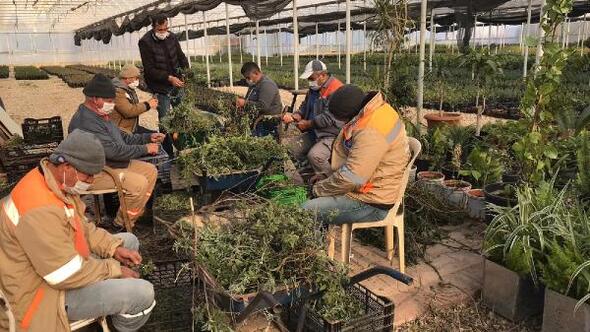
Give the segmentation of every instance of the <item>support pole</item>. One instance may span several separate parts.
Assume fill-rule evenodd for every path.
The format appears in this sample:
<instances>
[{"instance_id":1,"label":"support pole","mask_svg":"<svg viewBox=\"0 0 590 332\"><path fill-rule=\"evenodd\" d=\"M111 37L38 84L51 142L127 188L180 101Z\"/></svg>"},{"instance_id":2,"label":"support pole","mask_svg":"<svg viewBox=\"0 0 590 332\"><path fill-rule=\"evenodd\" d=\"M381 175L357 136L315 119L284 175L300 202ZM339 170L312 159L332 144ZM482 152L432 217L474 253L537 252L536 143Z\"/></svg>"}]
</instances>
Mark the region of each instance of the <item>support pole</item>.
<instances>
[{"instance_id":1,"label":"support pole","mask_svg":"<svg viewBox=\"0 0 590 332\"><path fill-rule=\"evenodd\" d=\"M315 24L315 33L316 51L316 59L319 59L319 26L317 22ZM317 5L315 8L315 13L317 16Z\"/></svg>"},{"instance_id":2,"label":"support pole","mask_svg":"<svg viewBox=\"0 0 590 332\"><path fill-rule=\"evenodd\" d=\"M364 70L366 73L367 69L367 45L366 41L367 37L366 24L366 19L363 24L363 60Z\"/></svg>"},{"instance_id":3,"label":"support pole","mask_svg":"<svg viewBox=\"0 0 590 332\"><path fill-rule=\"evenodd\" d=\"M229 4L225 3L226 33L227 42L228 64L229 78L230 88L233 88L233 70L232 64L231 43L230 33L229 16L229 10L228 5Z\"/></svg>"},{"instance_id":4,"label":"support pole","mask_svg":"<svg viewBox=\"0 0 590 332\"><path fill-rule=\"evenodd\" d=\"M265 49L265 65L268 66L269 56L269 43L267 31L267 28L265 28L264 31Z\"/></svg>"},{"instance_id":5,"label":"support pole","mask_svg":"<svg viewBox=\"0 0 590 332\"><path fill-rule=\"evenodd\" d=\"M297 90L299 89L299 49L298 51L299 45L299 35L297 5L297 0L293 0L292 4L293 8L293 37L294 59L294 68L293 66L294 74L294 89Z\"/></svg>"},{"instance_id":6,"label":"support pole","mask_svg":"<svg viewBox=\"0 0 590 332\"><path fill-rule=\"evenodd\" d=\"M261 49L260 42L259 25L259 21L257 20L255 21L256 35L256 40L257 58L257 63L260 68L261 68Z\"/></svg>"},{"instance_id":7,"label":"support pole","mask_svg":"<svg viewBox=\"0 0 590 332\"><path fill-rule=\"evenodd\" d=\"M282 68L283 64L283 48L281 38L281 26L279 25L277 37L277 41L279 49L280 61L280 65Z\"/></svg>"},{"instance_id":8,"label":"support pole","mask_svg":"<svg viewBox=\"0 0 590 332\"><path fill-rule=\"evenodd\" d=\"M432 71L433 64L433 60L435 39L436 30L434 24L434 9L431 10L430 19L430 36L429 57L429 71Z\"/></svg>"},{"instance_id":9,"label":"support pole","mask_svg":"<svg viewBox=\"0 0 590 332\"><path fill-rule=\"evenodd\" d=\"M255 62L255 53L253 49L252 51L252 46L254 43L253 31L250 27L250 40L249 49L251 49L252 62Z\"/></svg>"},{"instance_id":10,"label":"support pole","mask_svg":"<svg viewBox=\"0 0 590 332\"><path fill-rule=\"evenodd\" d=\"M196 61L197 57L197 38L194 38L193 41L193 54L195 58ZM196 31L195 24L192 24L192 28L195 32Z\"/></svg>"},{"instance_id":11,"label":"support pole","mask_svg":"<svg viewBox=\"0 0 590 332\"><path fill-rule=\"evenodd\" d=\"M542 57L544 52L543 48L543 44L545 40L545 32L541 25L545 20L545 13L544 8L546 4L546 0L541 0L540 20L538 32L538 43L536 53L536 58L535 62L536 66L539 66Z\"/></svg>"},{"instance_id":12,"label":"support pole","mask_svg":"<svg viewBox=\"0 0 590 332\"><path fill-rule=\"evenodd\" d=\"M340 32L340 20L337 24L337 26L336 39L338 50L337 56L338 60L338 68L341 69L341 51Z\"/></svg>"},{"instance_id":13,"label":"support pole","mask_svg":"<svg viewBox=\"0 0 590 332\"><path fill-rule=\"evenodd\" d=\"M524 49L523 78L526 78L528 69L528 65L529 47L527 41L530 31L531 20L532 12L532 0L528 0L527 16L526 29L524 35Z\"/></svg>"},{"instance_id":14,"label":"support pole","mask_svg":"<svg viewBox=\"0 0 590 332\"><path fill-rule=\"evenodd\" d=\"M211 76L210 72L209 55L209 51L208 34L207 29L208 29L205 11L202 12L203 19L204 33L205 55L206 71L207 79L207 83L208 87L211 87Z\"/></svg>"},{"instance_id":15,"label":"support pole","mask_svg":"<svg viewBox=\"0 0 590 332\"><path fill-rule=\"evenodd\" d=\"M188 57L189 68L192 68L192 63L190 55L189 42L189 32L188 27L187 16L185 13L184 18L185 31L186 43L186 50Z\"/></svg>"},{"instance_id":16,"label":"support pole","mask_svg":"<svg viewBox=\"0 0 590 332\"><path fill-rule=\"evenodd\" d=\"M580 55L583 56L585 45L586 38L587 32L587 23L586 18L587 14L584 14L584 22L582 35L581 48Z\"/></svg>"},{"instance_id":17,"label":"support pole","mask_svg":"<svg viewBox=\"0 0 590 332\"><path fill-rule=\"evenodd\" d=\"M243 62L243 50L242 41L243 37L240 33L238 40L239 45L240 59L240 64L244 63Z\"/></svg>"},{"instance_id":18,"label":"support pole","mask_svg":"<svg viewBox=\"0 0 590 332\"><path fill-rule=\"evenodd\" d=\"M351 5L350 0L346 0L346 84L351 84L351 57L352 41L351 18Z\"/></svg>"},{"instance_id":19,"label":"support pole","mask_svg":"<svg viewBox=\"0 0 590 332\"><path fill-rule=\"evenodd\" d=\"M565 47L568 48L570 43L570 38L571 20L569 17L566 22L566 34L565 43Z\"/></svg>"},{"instance_id":20,"label":"support pole","mask_svg":"<svg viewBox=\"0 0 590 332\"><path fill-rule=\"evenodd\" d=\"M423 103L424 84L425 64L425 41L427 9L427 0L421 0L421 7L420 30L420 56L418 77L417 98L416 122L419 135L421 132L422 111Z\"/></svg>"}]
</instances>

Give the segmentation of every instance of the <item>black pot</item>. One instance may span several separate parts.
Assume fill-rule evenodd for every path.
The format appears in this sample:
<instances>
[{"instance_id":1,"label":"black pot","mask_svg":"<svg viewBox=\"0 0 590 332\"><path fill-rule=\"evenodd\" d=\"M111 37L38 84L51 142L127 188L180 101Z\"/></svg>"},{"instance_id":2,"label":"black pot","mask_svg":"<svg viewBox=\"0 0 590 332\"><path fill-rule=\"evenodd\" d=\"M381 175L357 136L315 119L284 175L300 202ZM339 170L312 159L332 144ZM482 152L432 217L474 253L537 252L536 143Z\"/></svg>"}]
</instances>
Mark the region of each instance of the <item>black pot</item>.
<instances>
[{"instance_id":1,"label":"black pot","mask_svg":"<svg viewBox=\"0 0 590 332\"><path fill-rule=\"evenodd\" d=\"M506 174L502 174L502 182L507 183L516 183L520 181L520 179L521 179L519 174L515 174L505 173Z\"/></svg>"},{"instance_id":2,"label":"black pot","mask_svg":"<svg viewBox=\"0 0 590 332\"><path fill-rule=\"evenodd\" d=\"M506 185L510 185L514 183L501 182L490 184L484 187L485 200L486 204L485 222L489 223L493 220L496 215L497 214L487 207L490 203L498 206L509 207L514 206L517 202L516 198L512 197L506 197L499 194L498 192L503 190Z\"/></svg>"},{"instance_id":3,"label":"black pot","mask_svg":"<svg viewBox=\"0 0 590 332\"><path fill-rule=\"evenodd\" d=\"M445 179L457 179L459 175L459 172L456 170L446 165L441 167L441 172L445 175Z\"/></svg>"},{"instance_id":4,"label":"black pot","mask_svg":"<svg viewBox=\"0 0 590 332\"><path fill-rule=\"evenodd\" d=\"M417 158L415 162L415 164L417 168L417 172L425 171L429 170L430 165L430 161L429 159L425 159Z\"/></svg>"}]
</instances>

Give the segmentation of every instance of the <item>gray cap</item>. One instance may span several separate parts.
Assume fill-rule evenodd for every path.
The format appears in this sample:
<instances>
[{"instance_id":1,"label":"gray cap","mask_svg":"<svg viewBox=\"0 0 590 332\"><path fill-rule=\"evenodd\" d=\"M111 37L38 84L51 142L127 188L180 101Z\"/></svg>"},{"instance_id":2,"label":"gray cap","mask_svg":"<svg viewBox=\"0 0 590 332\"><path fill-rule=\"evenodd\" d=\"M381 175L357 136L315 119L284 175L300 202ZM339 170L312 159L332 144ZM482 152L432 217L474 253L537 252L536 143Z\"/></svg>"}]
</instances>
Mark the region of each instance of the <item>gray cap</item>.
<instances>
[{"instance_id":1,"label":"gray cap","mask_svg":"<svg viewBox=\"0 0 590 332\"><path fill-rule=\"evenodd\" d=\"M53 153L49 156L49 160L55 164L59 164L67 162L75 167L80 172L90 175L94 175L101 172L105 165L105 155L103 147L99 140L93 134L77 129L68 135L66 139L62 141Z\"/></svg>"},{"instance_id":2,"label":"gray cap","mask_svg":"<svg viewBox=\"0 0 590 332\"><path fill-rule=\"evenodd\" d=\"M326 64L319 60L311 60L306 66L303 73L301 74L300 78L303 79L307 79L315 72L322 72L327 71L327 67Z\"/></svg>"}]
</instances>

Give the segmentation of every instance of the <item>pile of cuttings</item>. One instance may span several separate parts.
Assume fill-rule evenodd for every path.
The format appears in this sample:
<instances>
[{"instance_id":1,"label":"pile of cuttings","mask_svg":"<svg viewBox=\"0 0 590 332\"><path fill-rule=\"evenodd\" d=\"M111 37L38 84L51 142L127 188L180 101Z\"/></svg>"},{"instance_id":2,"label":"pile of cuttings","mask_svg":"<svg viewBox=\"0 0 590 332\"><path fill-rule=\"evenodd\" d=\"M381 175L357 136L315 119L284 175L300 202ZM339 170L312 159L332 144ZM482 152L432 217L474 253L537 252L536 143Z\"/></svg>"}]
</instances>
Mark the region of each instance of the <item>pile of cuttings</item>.
<instances>
[{"instance_id":1,"label":"pile of cuttings","mask_svg":"<svg viewBox=\"0 0 590 332\"><path fill-rule=\"evenodd\" d=\"M283 159L286 155L285 149L273 139L269 137L235 136L226 137L218 136L214 136L209 138L208 142L202 144L193 149L184 151L178 162L183 176L188 179L192 178L194 174L206 174L210 176L229 174L233 172L246 171L258 169L262 168L266 163L272 160Z\"/></svg>"},{"instance_id":2,"label":"pile of cuttings","mask_svg":"<svg viewBox=\"0 0 590 332\"><path fill-rule=\"evenodd\" d=\"M258 205L242 204L236 209L231 223L220 226L206 226L198 231L195 256L196 264L214 279L223 292L236 296L263 291L274 293L283 289L292 290L296 295L298 287L304 287L313 291L325 291L324 295L315 305L315 310L326 319L335 321L353 319L362 314L362 307L352 296L347 294L343 286L348 280L346 267L329 259L325 252L325 235L320 225L310 212L294 207L286 207L267 203ZM177 247L188 251L192 250L193 240L188 237L177 242Z\"/></svg>"}]
</instances>

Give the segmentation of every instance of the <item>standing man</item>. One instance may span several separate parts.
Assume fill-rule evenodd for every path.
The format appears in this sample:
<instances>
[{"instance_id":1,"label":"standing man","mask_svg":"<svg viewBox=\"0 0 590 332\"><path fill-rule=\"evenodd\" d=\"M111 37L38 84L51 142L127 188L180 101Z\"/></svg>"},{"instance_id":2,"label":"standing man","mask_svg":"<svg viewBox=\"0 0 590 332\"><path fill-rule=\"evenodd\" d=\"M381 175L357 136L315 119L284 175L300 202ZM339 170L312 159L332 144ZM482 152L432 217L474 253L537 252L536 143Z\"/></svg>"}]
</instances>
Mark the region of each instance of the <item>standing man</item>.
<instances>
[{"instance_id":1,"label":"standing man","mask_svg":"<svg viewBox=\"0 0 590 332\"><path fill-rule=\"evenodd\" d=\"M84 215L85 207L78 194L91 186L96 175L102 171L105 163L104 149L98 139L89 133L78 130L72 132L59 145L53 154L41 161L39 166L28 173L20 180L8 196L0 200L0 288L5 293L16 319L17 331L39 331L52 332L69 331L69 321L111 316L116 331L128 332L137 331L146 323L155 304L153 287L149 282L139 279L138 273L128 268L141 263L142 258L138 252L139 241L133 234L127 233L113 235L87 221ZM8 319L0 314L0 330L8 332Z\"/></svg>"},{"instance_id":2,"label":"standing man","mask_svg":"<svg viewBox=\"0 0 590 332\"><path fill-rule=\"evenodd\" d=\"M257 118L253 130L253 136L266 136L271 135L278 139L278 125L280 121L278 118L282 112L282 104L277 84L263 73L257 64L253 62L245 62L241 69L241 73L248 83L249 88L246 94L245 98L238 97L236 103L239 108L247 107L254 110L258 113L253 115Z\"/></svg>"},{"instance_id":3,"label":"standing man","mask_svg":"<svg viewBox=\"0 0 590 332\"><path fill-rule=\"evenodd\" d=\"M155 165L134 159L145 156L158 154L160 148L159 144L164 138L164 134L157 133L135 134L128 134L117 127L109 118L114 108L115 88L110 79L101 74L96 74L83 90L86 98L72 118L68 129L69 133L79 129L92 133L101 141L106 157L106 165L110 167L97 174L90 190L101 190L117 188L114 177L119 181L122 187L126 204L121 204L114 223L121 227L125 226L125 220L129 220L132 228L137 219L143 214L145 206L153 191L157 178L157 171Z\"/></svg>"},{"instance_id":4,"label":"standing man","mask_svg":"<svg viewBox=\"0 0 590 332\"><path fill-rule=\"evenodd\" d=\"M329 73L326 65L322 61L314 60L309 62L300 78L309 80L309 90L298 111L291 113L286 113L283 117L283 122L287 124L295 122L299 130L303 133L287 144L289 152L295 160L302 162L307 158L318 180L331 175L330 157L333 141L339 133L345 122L337 119L328 109L328 102L331 95L344 84Z\"/></svg>"},{"instance_id":5,"label":"standing man","mask_svg":"<svg viewBox=\"0 0 590 332\"><path fill-rule=\"evenodd\" d=\"M111 120L122 130L128 133L153 133L155 132L139 125L139 116L153 108L158 107L158 100L155 98L140 103L136 90L139 85L139 81L140 71L134 64L126 64L121 70L118 77L113 79L113 83L116 87L115 110L111 115Z\"/></svg>"},{"instance_id":6,"label":"standing man","mask_svg":"<svg viewBox=\"0 0 590 332\"><path fill-rule=\"evenodd\" d=\"M179 96L179 89L184 87L185 83L182 80L181 71L189 67L189 63L181 48L180 44L176 36L168 31L168 17L161 15L157 15L151 18L152 24L152 30L148 31L139 41L138 43L144 71L144 77L149 90L154 93L158 101L158 116L161 124L162 119L167 113L171 106L171 96ZM163 143L163 147L172 159L173 155L172 138L168 135ZM162 127L160 125L160 131L164 132Z\"/></svg>"}]
</instances>

